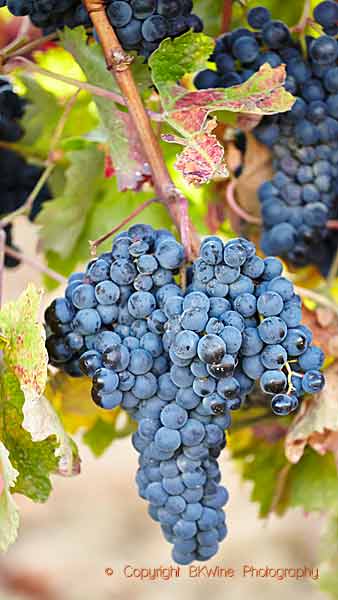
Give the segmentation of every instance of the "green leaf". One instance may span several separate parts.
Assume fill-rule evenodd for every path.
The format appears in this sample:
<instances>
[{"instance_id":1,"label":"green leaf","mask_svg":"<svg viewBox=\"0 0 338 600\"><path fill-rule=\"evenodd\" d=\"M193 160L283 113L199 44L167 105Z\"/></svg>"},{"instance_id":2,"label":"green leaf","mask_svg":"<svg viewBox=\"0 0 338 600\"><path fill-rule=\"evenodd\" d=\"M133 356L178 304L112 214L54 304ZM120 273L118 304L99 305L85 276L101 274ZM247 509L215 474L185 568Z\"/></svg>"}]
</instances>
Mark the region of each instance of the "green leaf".
<instances>
[{"instance_id":1,"label":"green leaf","mask_svg":"<svg viewBox=\"0 0 338 600\"><path fill-rule=\"evenodd\" d=\"M204 26L204 30L207 34L211 36L216 37L220 34L221 28L222 12L224 5L224 0L194 0L194 12L202 19Z\"/></svg>"},{"instance_id":2,"label":"green leaf","mask_svg":"<svg viewBox=\"0 0 338 600\"><path fill-rule=\"evenodd\" d=\"M337 468L332 454L328 454L324 456L319 455L308 447L302 458L298 464L291 469L289 481L289 500L290 506L299 506L303 507L305 511L319 511L338 510L338 479Z\"/></svg>"},{"instance_id":3,"label":"green leaf","mask_svg":"<svg viewBox=\"0 0 338 600\"><path fill-rule=\"evenodd\" d=\"M8 450L11 462L18 473L13 491L24 495L37 502L43 502L47 500L52 488L50 480L50 474L57 471L58 463L55 453L57 446L55 438L33 443L31 436L23 427L23 415L24 397L18 380L15 375L6 370L2 374L0 380L1 397L0 402L0 437Z\"/></svg>"},{"instance_id":4,"label":"green leaf","mask_svg":"<svg viewBox=\"0 0 338 600\"><path fill-rule=\"evenodd\" d=\"M98 188L102 180L104 165L104 155L94 144L81 150L70 152L69 157L70 165L66 174L66 184L62 196L44 204L41 212L38 217L37 221L42 227L40 234L44 250L56 252L66 258L72 254L84 227L88 213L96 198Z\"/></svg>"},{"instance_id":5,"label":"green leaf","mask_svg":"<svg viewBox=\"0 0 338 600\"><path fill-rule=\"evenodd\" d=\"M234 459L238 461L243 478L246 480L252 481L253 485L251 496L252 501L259 503L259 513L260 517L264 517L268 516L272 509L279 515L284 514L286 507L285 499L282 497L276 497L276 490L278 478L283 476L283 471L287 466L287 461L284 454L283 442L281 441L272 444L259 439L248 429L244 429L243 431L237 432L230 438L230 450Z\"/></svg>"},{"instance_id":6,"label":"green leaf","mask_svg":"<svg viewBox=\"0 0 338 600\"><path fill-rule=\"evenodd\" d=\"M48 398L60 415L65 430L73 434L81 429L84 433L83 440L91 449L96 456L100 456L109 446L116 439L128 436L134 430L135 426L125 412L119 406L111 411L104 411L95 405L91 397L91 390L92 384L91 379L86 377L75 379L60 372L49 379L46 393Z\"/></svg>"},{"instance_id":7,"label":"green leaf","mask_svg":"<svg viewBox=\"0 0 338 600\"><path fill-rule=\"evenodd\" d=\"M109 423L99 418L96 421L92 428L90 429L84 434L83 439L84 443L92 450L93 454L97 457L101 456L114 440L130 435L135 429L135 424L133 424L128 416L124 413L118 412L117 417L121 417L125 422L123 427L119 428L117 418L114 423Z\"/></svg>"},{"instance_id":8,"label":"green leaf","mask_svg":"<svg viewBox=\"0 0 338 600\"><path fill-rule=\"evenodd\" d=\"M52 407L43 395L47 379L47 371L48 357L45 345L45 331L42 323L38 321L41 299L41 292L31 284L17 301L6 304L0 312L0 332L6 341L3 345L4 361L7 367L19 381L24 397L24 403L22 409L24 418L22 426L30 435L33 442L39 442L52 436L56 436L57 444L55 448L55 454L59 459L59 472L65 475L72 475L73 469L74 449L57 416Z\"/></svg>"},{"instance_id":9,"label":"green leaf","mask_svg":"<svg viewBox=\"0 0 338 600\"><path fill-rule=\"evenodd\" d=\"M58 123L64 111L64 106L58 98L50 92L45 90L37 80L26 74L21 74L20 79L24 83L26 90L26 97L28 101L22 123L25 135L15 147L21 149L29 155L35 155L42 158L47 158L50 148L50 143ZM81 92L77 98L75 103L67 119L61 137L61 142L69 137L85 135L87 133L97 125L97 118L89 106L92 97L87 92ZM74 94L77 88L73 88Z\"/></svg>"},{"instance_id":10,"label":"green leaf","mask_svg":"<svg viewBox=\"0 0 338 600\"><path fill-rule=\"evenodd\" d=\"M60 238L68 240L68 233L57 227L48 228L49 219L43 216L48 208L47 204L42 214L45 225L49 231L49 239L46 244L53 245L55 250L47 250L47 259L50 267L67 276L79 263L86 262L90 259L89 250L89 240L95 240L117 225L135 210L141 204L153 197L153 192L140 192L136 194L132 191L120 192L116 189L116 178L103 180L97 182L96 194L92 199L90 206L86 207L86 213L81 221L82 229L77 232L77 238L73 240L72 252L68 253L63 250ZM172 228L172 223L166 210L161 204L155 203L143 211L140 215L130 222L130 224L142 221L151 225L156 228ZM99 247L99 252L103 252L111 247L111 238ZM69 197L69 215L72 216L72 203ZM53 215L54 220L58 218L57 209ZM53 238L50 236L53 230ZM50 201L49 206L54 204ZM76 206L73 210L76 212Z\"/></svg>"},{"instance_id":11,"label":"green leaf","mask_svg":"<svg viewBox=\"0 0 338 600\"><path fill-rule=\"evenodd\" d=\"M149 65L152 71L152 77L154 84L160 92L161 96L164 96L168 88L175 84L186 74L195 72L205 68L210 55L213 51L215 44L213 39L202 33L194 33L190 31L172 40L167 39L162 42L159 47L151 56L149 60Z\"/></svg>"},{"instance_id":12,"label":"green leaf","mask_svg":"<svg viewBox=\"0 0 338 600\"><path fill-rule=\"evenodd\" d=\"M130 118L128 114L117 109L111 99L93 95L93 100L97 107L103 129L108 143L111 156L115 169L120 189L136 189L147 173L145 169L145 160L134 129L130 124ZM117 89L111 73L107 69L101 46L97 44L88 44L87 35L84 28L77 28L73 30L67 29L60 34L63 46L71 53L83 70L89 83L113 91Z\"/></svg>"},{"instance_id":13,"label":"green leaf","mask_svg":"<svg viewBox=\"0 0 338 600\"><path fill-rule=\"evenodd\" d=\"M12 465L9 459L9 452L0 440L0 551L4 552L16 540L19 523L19 516L17 508L12 496L11 490L15 485L19 473Z\"/></svg>"}]
</instances>

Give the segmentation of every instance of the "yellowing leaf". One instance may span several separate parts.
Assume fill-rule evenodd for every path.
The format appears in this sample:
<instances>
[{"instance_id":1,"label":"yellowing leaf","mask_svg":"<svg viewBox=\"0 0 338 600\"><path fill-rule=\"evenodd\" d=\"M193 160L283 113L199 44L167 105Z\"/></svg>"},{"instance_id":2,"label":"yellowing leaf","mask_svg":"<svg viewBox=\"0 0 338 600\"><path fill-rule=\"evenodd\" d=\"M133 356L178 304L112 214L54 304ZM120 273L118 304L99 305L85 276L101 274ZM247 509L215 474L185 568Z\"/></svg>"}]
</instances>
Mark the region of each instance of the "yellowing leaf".
<instances>
[{"instance_id":1,"label":"yellowing leaf","mask_svg":"<svg viewBox=\"0 0 338 600\"><path fill-rule=\"evenodd\" d=\"M127 436L135 429L135 425L128 416L120 407L107 411L99 408L91 399L91 379L86 377L75 379L61 372L60 372L50 378L46 390L46 394L48 398L58 412L65 428L69 433L74 433L82 429L84 433L83 440L91 449L96 456L100 456L109 445L116 439Z\"/></svg>"},{"instance_id":2,"label":"yellowing leaf","mask_svg":"<svg viewBox=\"0 0 338 600\"><path fill-rule=\"evenodd\" d=\"M8 450L13 467L19 472L15 484L14 492L22 494L37 502L43 502L47 500L52 488L50 478L51 473L57 472L58 466L58 461L55 455L57 444L55 437L38 442L33 442L31 436L23 427L23 414L24 396L17 377L6 368L1 371L0 384L0 438Z\"/></svg>"},{"instance_id":3,"label":"yellowing leaf","mask_svg":"<svg viewBox=\"0 0 338 600\"><path fill-rule=\"evenodd\" d=\"M0 312L0 331L7 341L4 347L4 356L7 367L17 378L20 384L25 400L22 410L24 418L22 426L31 434L32 442L38 442L55 435L58 442L56 454L60 459L59 469L62 474L73 474L73 448L69 439L62 427L59 419L53 408L43 395L47 379L47 371L48 357L45 345L45 331L42 323L38 321L42 293L31 284L17 301L6 304Z\"/></svg>"},{"instance_id":4,"label":"yellowing leaf","mask_svg":"<svg viewBox=\"0 0 338 600\"><path fill-rule=\"evenodd\" d=\"M19 524L19 516L17 508L12 496L11 491L19 474L17 470L13 468L9 458L9 452L0 440L0 479L2 482L2 490L0 487L0 549L2 552L7 550L9 546L16 540Z\"/></svg>"},{"instance_id":5,"label":"yellowing leaf","mask_svg":"<svg viewBox=\"0 0 338 600\"><path fill-rule=\"evenodd\" d=\"M28 403L38 399L43 393L46 384L48 356L45 346L45 332L42 324L38 322L42 292L30 284L18 299L5 305L0 312L0 332L7 340L4 350L6 364L18 378Z\"/></svg>"}]
</instances>

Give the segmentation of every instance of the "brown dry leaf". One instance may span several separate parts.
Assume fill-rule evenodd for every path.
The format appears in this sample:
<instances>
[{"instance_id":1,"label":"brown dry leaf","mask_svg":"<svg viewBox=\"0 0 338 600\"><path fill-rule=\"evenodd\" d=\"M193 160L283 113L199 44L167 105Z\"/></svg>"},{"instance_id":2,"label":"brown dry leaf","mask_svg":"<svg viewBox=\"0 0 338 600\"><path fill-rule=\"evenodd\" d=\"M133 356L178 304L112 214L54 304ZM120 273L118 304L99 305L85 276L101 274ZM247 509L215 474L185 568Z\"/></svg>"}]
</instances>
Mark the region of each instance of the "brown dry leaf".
<instances>
[{"instance_id":1,"label":"brown dry leaf","mask_svg":"<svg viewBox=\"0 0 338 600\"><path fill-rule=\"evenodd\" d=\"M338 461L338 396L337 392L338 380L338 364L336 362L326 370L326 385L324 389L312 399L303 402L301 409L290 428L285 441L285 450L288 460L292 463L297 463L303 455L307 443L320 454L324 454L328 451L335 451L337 463Z\"/></svg>"},{"instance_id":2,"label":"brown dry leaf","mask_svg":"<svg viewBox=\"0 0 338 600\"><path fill-rule=\"evenodd\" d=\"M271 156L270 150L265 146L256 140L252 133L247 133L247 147L244 160L243 170L237 181L236 188L236 198L239 205L248 213L256 217L260 217L260 205L257 194L258 188L263 182L271 179L273 174Z\"/></svg>"},{"instance_id":3,"label":"brown dry leaf","mask_svg":"<svg viewBox=\"0 0 338 600\"><path fill-rule=\"evenodd\" d=\"M312 330L315 344L322 348L325 354L334 358L338 357L338 321L337 316L333 314L327 309L318 309L314 311L309 310L303 304L303 323L309 327Z\"/></svg>"},{"instance_id":4,"label":"brown dry leaf","mask_svg":"<svg viewBox=\"0 0 338 600\"><path fill-rule=\"evenodd\" d=\"M237 119L237 123L236 123L239 129L246 132L252 131L261 121L262 120L262 116L260 115L248 114L243 113L245 114L239 114Z\"/></svg>"},{"instance_id":5,"label":"brown dry leaf","mask_svg":"<svg viewBox=\"0 0 338 600\"><path fill-rule=\"evenodd\" d=\"M230 140L226 142L225 151L225 158L228 169L233 174L236 170L241 164L242 158L242 154L233 141Z\"/></svg>"}]
</instances>

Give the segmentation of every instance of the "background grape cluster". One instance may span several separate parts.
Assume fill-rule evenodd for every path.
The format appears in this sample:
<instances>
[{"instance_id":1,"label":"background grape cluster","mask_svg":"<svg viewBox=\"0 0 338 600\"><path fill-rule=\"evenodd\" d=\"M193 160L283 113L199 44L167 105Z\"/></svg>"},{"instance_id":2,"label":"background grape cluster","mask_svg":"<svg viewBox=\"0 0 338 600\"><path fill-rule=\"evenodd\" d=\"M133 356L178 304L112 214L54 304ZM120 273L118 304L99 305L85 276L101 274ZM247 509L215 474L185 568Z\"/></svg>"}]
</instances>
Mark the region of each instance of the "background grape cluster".
<instances>
[{"instance_id":1,"label":"background grape cluster","mask_svg":"<svg viewBox=\"0 0 338 600\"><path fill-rule=\"evenodd\" d=\"M264 229L261 241L261 246L265 254L285 257L297 267L315 263L325 275L328 271L338 243L337 233L328 230L325 225L329 219L337 219L338 214L336 202L338 179L338 45L335 37L338 31L338 5L332 0L325 0L314 9L314 17L326 34L315 38L311 36L306 37L306 58L299 42L292 36L287 26L280 21L272 19L269 11L263 7L257 7L250 10L247 17L250 28L239 28L218 38L212 59L217 70L206 69L195 77L196 88L228 87L244 82L265 63L269 63L273 68L285 63L287 74L285 86L297 99L292 109L286 113L265 117L254 131L258 140L272 149L274 175L272 180L264 182L258 191L261 204Z\"/></svg>"},{"instance_id":2,"label":"background grape cluster","mask_svg":"<svg viewBox=\"0 0 338 600\"><path fill-rule=\"evenodd\" d=\"M252 243L242 238L225 243L217 237L207 237L201 244L200 255L191 266L184 266L185 250L167 230L155 231L148 225L135 225L114 238L111 252L106 252L90 262L85 273L75 273L71 276L63 298L56 299L46 310L47 347L50 363L74 376L88 375L92 380L92 398L99 407L106 409L122 406L139 425L132 442L139 454L139 467L136 479L140 496L149 502L149 515L160 523L165 539L173 544L173 559L180 564L189 564L195 560L206 560L215 555L227 532L223 507L229 498L226 489L220 485L220 472L216 461L226 444L225 432L231 424L230 411L239 409L257 380L276 415L288 415L296 409L303 394L318 392L324 386L324 377L320 371L324 358L322 351L313 345L311 331L301 324L301 304L291 282L283 277L281 261L273 257L259 258ZM177 281L179 273L188 283L184 289Z\"/></svg>"},{"instance_id":3,"label":"background grape cluster","mask_svg":"<svg viewBox=\"0 0 338 600\"><path fill-rule=\"evenodd\" d=\"M0 215L4 216L17 210L23 205L34 188L42 172L41 168L29 163L19 154L13 150L5 147L0 147L0 169L1 191L1 202ZM26 102L14 92L10 83L6 78L0 78L0 142L9 143L19 142L24 133L19 122L23 116ZM30 219L34 220L40 210L43 203L50 198L48 187L44 185L35 200L30 213ZM5 227L7 245L13 247L12 234L12 224ZM17 260L7 255L4 262L7 267L13 267L19 264Z\"/></svg>"},{"instance_id":4,"label":"background grape cluster","mask_svg":"<svg viewBox=\"0 0 338 600\"><path fill-rule=\"evenodd\" d=\"M195 31L202 31L203 25L199 17L192 13L193 7L193 0L108 0L106 4L106 9L109 20L114 28L123 47L127 50L137 50L141 55L148 57L158 46L163 39L169 37L174 38L191 29ZM50 33L65 26L72 28L81 25L90 26L91 22L85 7L79 0L0 0L0 6L7 6L12 13L17 16L29 15L34 25L43 29L46 33Z\"/></svg>"}]
</instances>

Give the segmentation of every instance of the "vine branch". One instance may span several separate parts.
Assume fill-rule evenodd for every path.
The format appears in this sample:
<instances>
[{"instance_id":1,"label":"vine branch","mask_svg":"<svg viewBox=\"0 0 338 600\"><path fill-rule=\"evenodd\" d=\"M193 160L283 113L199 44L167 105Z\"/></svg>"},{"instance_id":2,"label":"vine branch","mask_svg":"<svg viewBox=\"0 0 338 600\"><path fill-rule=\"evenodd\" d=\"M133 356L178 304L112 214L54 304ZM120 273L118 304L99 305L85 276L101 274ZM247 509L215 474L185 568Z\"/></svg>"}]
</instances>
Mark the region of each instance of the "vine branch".
<instances>
[{"instance_id":1,"label":"vine branch","mask_svg":"<svg viewBox=\"0 0 338 600\"><path fill-rule=\"evenodd\" d=\"M222 33L225 33L229 31L232 17L232 0L224 0L224 4L222 16L222 22L221 29Z\"/></svg>"},{"instance_id":2,"label":"vine branch","mask_svg":"<svg viewBox=\"0 0 338 600\"><path fill-rule=\"evenodd\" d=\"M5 254L14 258L26 264L36 270L48 276L61 284L65 284L67 281L67 279L58 273L33 259L20 252L15 250L9 246L5 245Z\"/></svg>"},{"instance_id":3,"label":"vine branch","mask_svg":"<svg viewBox=\"0 0 338 600\"><path fill-rule=\"evenodd\" d=\"M91 254L92 256L96 256L97 247L107 240L116 233L123 227L129 223L144 210L158 199L154 198L149 200L148 200L143 203L139 206L129 215L116 226L111 230L94 241L89 241Z\"/></svg>"},{"instance_id":4,"label":"vine branch","mask_svg":"<svg viewBox=\"0 0 338 600\"><path fill-rule=\"evenodd\" d=\"M106 14L104 0L83 0L99 38L102 46L108 70L112 72L120 89L138 136L143 147L144 153L151 168L155 191L158 198L167 208L173 221L180 233L189 258L196 253L199 243L198 239L187 213L187 203L175 186L170 176L163 158L159 142L155 135L132 74L130 69L131 57L123 50Z\"/></svg>"},{"instance_id":5,"label":"vine branch","mask_svg":"<svg viewBox=\"0 0 338 600\"><path fill-rule=\"evenodd\" d=\"M5 71L11 70L18 67L18 63L24 65L28 71L37 73L55 80L60 81L69 85L88 92L93 95L106 98L112 100L113 102L122 106L126 106L126 101L121 95L113 91L104 89L105 88L91 84L85 81L81 81L46 69L39 66L32 61L23 57L19 56L7 63L7 68ZM151 110L147 110L149 117L154 121L159 122L163 121L163 114Z\"/></svg>"},{"instance_id":6,"label":"vine branch","mask_svg":"<svg viewBox=\"0 0 338 600\"><path fill-rule=\"evenodd\" d=\"M255 217L246 211L241 207L240 207L235 198L235 184L232 180L228 185L227 189L226 198L228 204L232 211L239 217L246 222L256 225L261 225L262 221L259 217Z\"/></svg>"}]
</instances>

